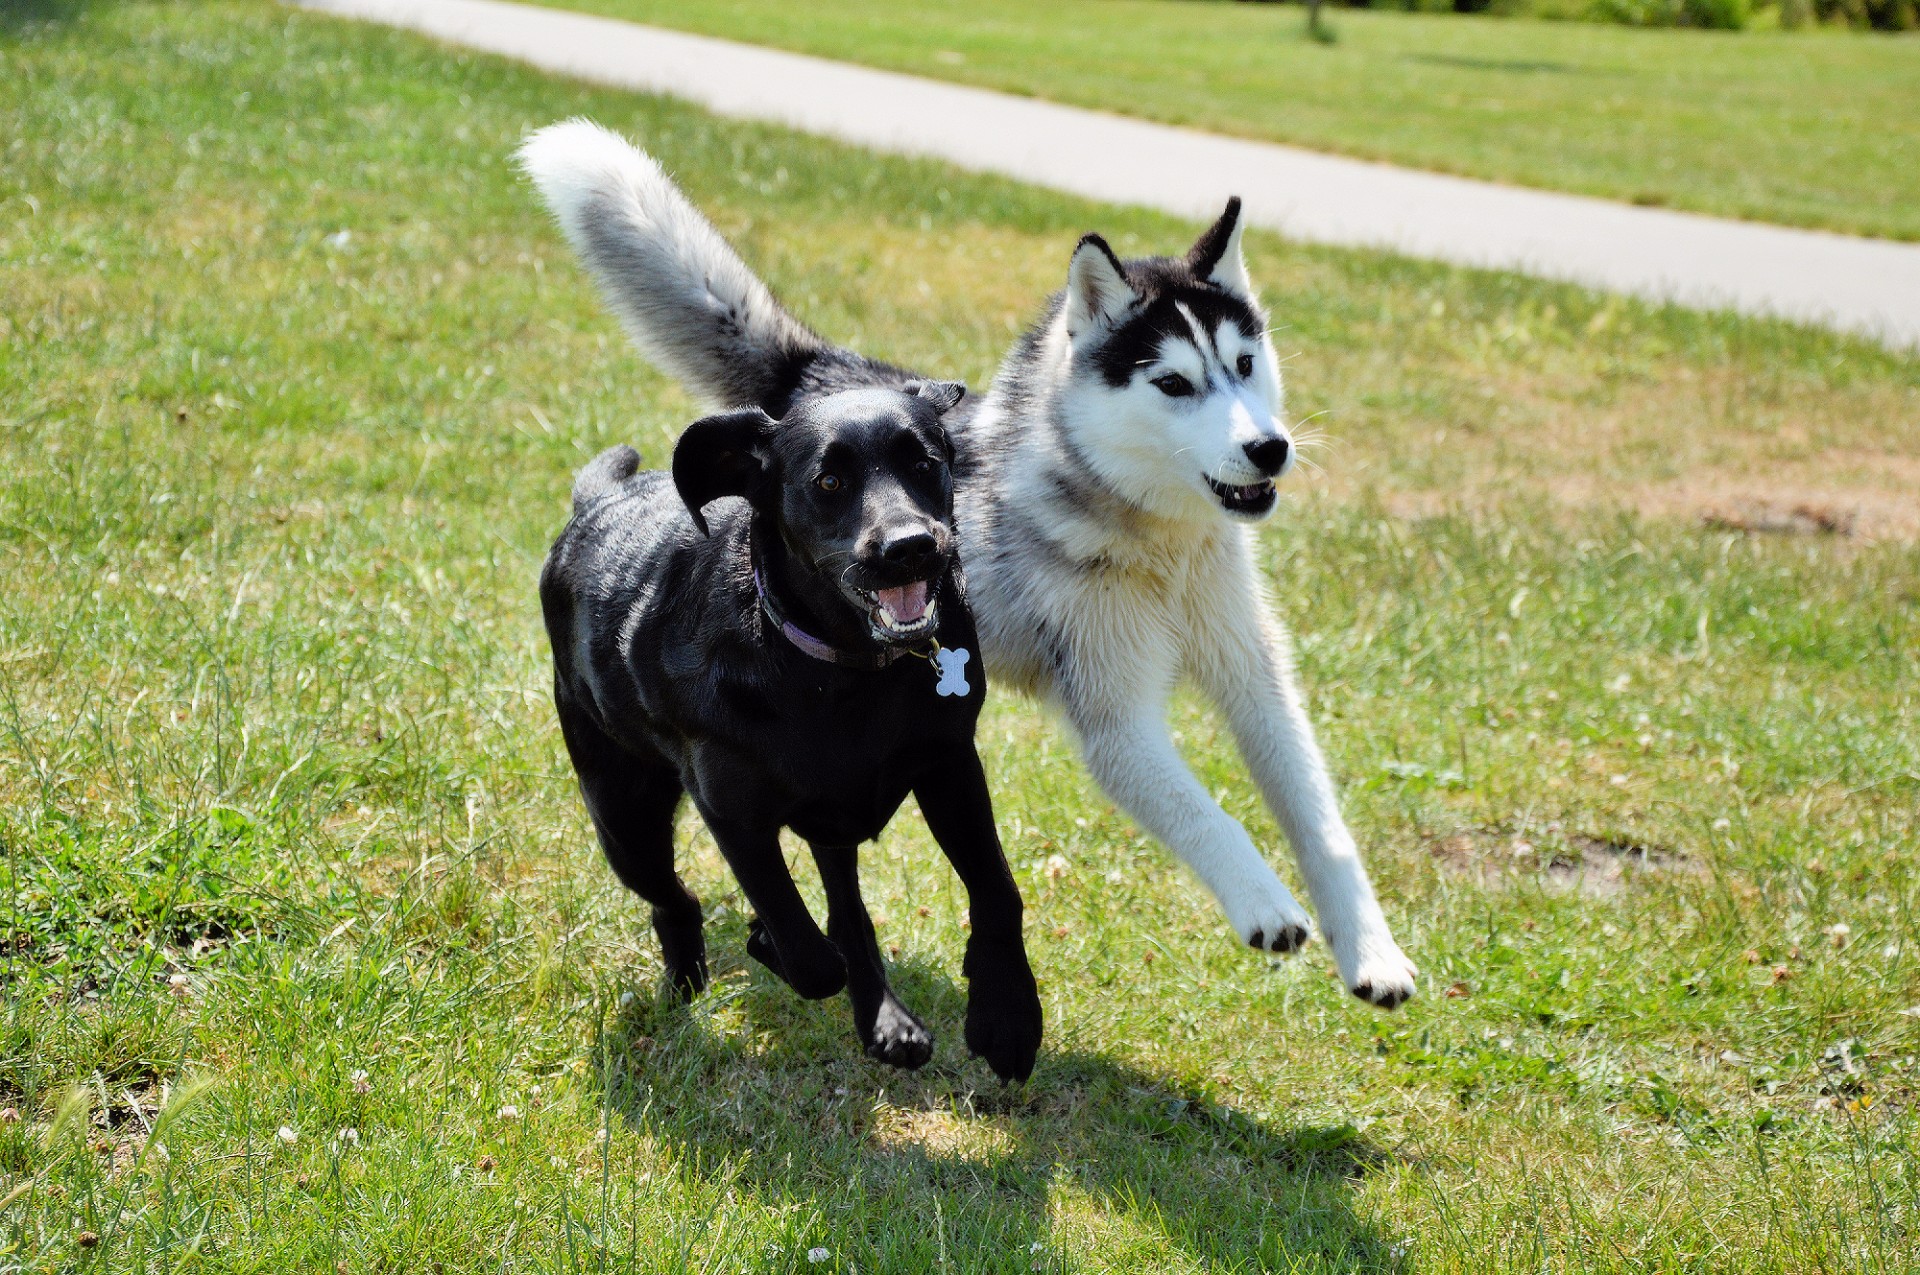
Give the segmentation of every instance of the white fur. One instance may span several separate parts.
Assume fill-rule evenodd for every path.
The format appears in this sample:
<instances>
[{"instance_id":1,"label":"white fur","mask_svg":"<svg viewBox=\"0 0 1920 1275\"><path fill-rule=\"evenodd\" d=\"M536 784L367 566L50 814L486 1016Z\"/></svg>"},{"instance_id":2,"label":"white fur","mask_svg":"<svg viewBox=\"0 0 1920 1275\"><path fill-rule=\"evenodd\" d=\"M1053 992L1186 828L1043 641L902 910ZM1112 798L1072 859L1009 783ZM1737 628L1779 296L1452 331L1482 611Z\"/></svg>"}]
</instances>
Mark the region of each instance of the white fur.
<instances>
[{"instance_id":1,"label":"white fur","mask_svg":"<svg viewBox=\"0 0 1920 1275\"><path fill-rule=\"evenodd\" d=\"M1227 290L1252 300L1254 292L1244 260L1242 242L1246 222L1243 216L1235 221L1222 256L1209 275L1209 280Z\"/></svg>"},{"instance_id":2,"label":"white fur","mask_svg":"<svg viewBox=\"0 0 1920 1275\"><path fill-rule=\"evenodd\" d=\"M538 130L523 143L515 158L538 189L572 246L587 263L612 307L641 351L676 377L701 386L726 377L726 368L715 368L716 348L708 324L725 322L738 333L763 333L770 345L805 333L652 158L615 133L578 118Z\"/></svg>"},{"instance_id":3,"label":"white fur","mask_svg":"<svg viewBox=\"0 0 1920 1275\"><path fill-rule=\"evenodd\" d=\"M1081 271L1084 250L1076 255L1061 316L1027 369L1021 421L1005 419L999 396L991 395L971 428L1011 442L996 466L1001 482L961 491L960 532L968 558L976 616L994 678L1053 699L1078 732L1091 770L1103 789L1192 868L1214 894L1242 941L1287 950L1303 938L1311 922L1240 825L1222 810L1177 756L1165 723L1168 694L1183 677L1192 679L1225 716L1259 787L1289 840L1346 985L1373 1002L1394 1005L1414 993L1417 971L1394 942L1346 825L1292 675L1290 646L1254 567L1249 529L1234 525L1202 474L1236 486L1260 479L1241 446L1254 437L1283 436L1279 366L1268 341L1250 342L1231 324L1209 334L1189 315L1194 340L1169 340L1124 388L1110 388L1087 364L1107 328L1124 318L1126 303L1111 296L1111 271ZM1064 466L1061 442L1126 502L1119 517L1064 506L1048 489L1049 475ZM1188 398L1168 398L1151 381L1169 370L1209 389ZM1027 537L1045 538L1058 552L1013 558L995 551ZM1243 352L1254 355L1253 377L1226 376ZM1044 617L1062 650L1044 648L1033 618ZM1091 279L1103 292L1076 309L1074 291ZM1245 280L1235 251L1214 278ZM1058 432L1033 427L1035 416L1050 418Z\"/></svg>"}]
</instances>

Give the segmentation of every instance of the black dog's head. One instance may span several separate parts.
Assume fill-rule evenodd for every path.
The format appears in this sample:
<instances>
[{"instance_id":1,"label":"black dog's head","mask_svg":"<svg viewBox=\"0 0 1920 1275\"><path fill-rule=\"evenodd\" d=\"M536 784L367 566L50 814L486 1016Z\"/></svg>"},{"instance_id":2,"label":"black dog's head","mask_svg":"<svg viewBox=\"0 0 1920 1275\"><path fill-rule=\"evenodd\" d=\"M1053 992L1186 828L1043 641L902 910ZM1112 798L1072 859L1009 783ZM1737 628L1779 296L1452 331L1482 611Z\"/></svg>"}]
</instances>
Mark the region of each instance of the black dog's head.
<instances>
[{"instance_id":1,"label":"black dog's head","mask_svg":"<svg viewBox=\"0 0 1920 1275\"><path fill-rule=\"evenodd\" d=\"M801 400L778 422L754 407L703 418L687 428L673 452L672 471L675 486L703 535L708 531L703 508L720 497L743 496L759 516L770 521L789 555L804 570L832 583L846 603L867 616L873 637L884 642L912 641L932 631L935 623L933 587L946 572L952 555L952 448L940 418L962 400L966 389L957 383L927 382L901 389L859 389Z\"/></svg>"}]
</instances>

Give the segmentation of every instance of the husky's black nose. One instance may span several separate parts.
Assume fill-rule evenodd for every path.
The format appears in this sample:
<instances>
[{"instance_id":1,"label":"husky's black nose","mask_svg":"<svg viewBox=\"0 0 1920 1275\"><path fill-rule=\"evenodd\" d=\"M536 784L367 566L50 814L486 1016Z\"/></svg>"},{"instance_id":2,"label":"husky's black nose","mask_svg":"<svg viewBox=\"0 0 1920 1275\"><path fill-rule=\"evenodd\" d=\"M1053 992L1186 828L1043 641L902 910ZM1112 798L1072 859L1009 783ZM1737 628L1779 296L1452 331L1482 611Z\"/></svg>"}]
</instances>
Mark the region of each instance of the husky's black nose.
<instances>
[{"instance_id":1,"label":"husky's black nose","mask_svg":"<svg viewBox=\"0 0 1920 1275\"><path fill-rule=\"evenodd\" d=\"M881 558L891 567L911 569L925 565L935 557L939 548L938 540L933 533L922 528L898 529L884 533L880 551Z\"/></svg>"},{"instance_id":2,"label":"husky's black nose","mask_svg":"<svg viewBox=\"0 0 1920 1275\"><path fill-rule=\"evenodd\" d=\"M1283 437L1273 436L1244 444L1243 450L1251 462L1265 475L1270 477L1278 473L1286 464L1290 451L1290 443Z\"/></svg>"}]
</instances>

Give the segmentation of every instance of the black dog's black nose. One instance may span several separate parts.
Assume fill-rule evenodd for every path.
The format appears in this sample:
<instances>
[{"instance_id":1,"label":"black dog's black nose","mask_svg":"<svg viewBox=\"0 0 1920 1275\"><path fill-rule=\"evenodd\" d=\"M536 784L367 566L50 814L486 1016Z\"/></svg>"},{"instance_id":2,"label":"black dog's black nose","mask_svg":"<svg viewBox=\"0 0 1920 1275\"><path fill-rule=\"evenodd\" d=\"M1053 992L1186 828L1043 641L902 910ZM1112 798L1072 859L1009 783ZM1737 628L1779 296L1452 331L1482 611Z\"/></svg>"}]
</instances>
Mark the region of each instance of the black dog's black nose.
<instances>
[{"instance_id":1,"label":"black dog's black nose","mask_svg":"<svg viewBox=\"0 0 1920 1275\"><path fill-rule=\"evenodd\" d=\"M1278 473L1286 463L1290 452L1290 444L1285 438L1276 436L1246 443L1243 449L1248 458L1264 475L1271 476Z\"/></svg>"},{"instance_id":2,"label":"black dog's black nose","mask_svg":"<svg viewBox=\"0 0 1920 1275\"><path fill-rule=\"evenodd\" d=\"M923 529L888 533L882 544L880 552L882 558L889 563L904 566L915 565L933 556L938 550L938 539L930 532Z\"/></svg>"}]
</instances>

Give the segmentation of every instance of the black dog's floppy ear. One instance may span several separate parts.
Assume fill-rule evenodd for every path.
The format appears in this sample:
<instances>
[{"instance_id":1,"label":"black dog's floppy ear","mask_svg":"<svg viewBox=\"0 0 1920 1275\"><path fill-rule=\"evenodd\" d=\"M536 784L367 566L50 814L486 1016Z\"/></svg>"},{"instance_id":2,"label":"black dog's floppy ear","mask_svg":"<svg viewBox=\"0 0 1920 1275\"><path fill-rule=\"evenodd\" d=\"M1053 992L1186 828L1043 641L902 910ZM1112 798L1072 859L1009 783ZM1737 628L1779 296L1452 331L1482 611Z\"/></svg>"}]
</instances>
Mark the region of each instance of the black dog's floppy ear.
<instances>
[{"instance_id":1,"label":"black dog's floppy ear","mask_svg":"<svg viewBox=\"0 0 1920 1275\"><path fill-rule=\"evenodd\" d=\"M777 423L757 406L715 415L698 420L687 428L674 447L671 470L675 486L702 536L711 534L702 510L712 501L729 496L752 496L769 467L765 446Z\"/></svg>"},{"instance_id":2,"label":"black dog's floppy ear","mask_svg":"<svg viewBox=\"0 0 1920 1275\"><path fill-rule=\"evenodd\" d=\"M968 392L964 383L941 381L910 382L904 388L905 392L915 395L930 403L938 415L945 415L960 403Z\"/></svg>"}]
</instances>

